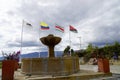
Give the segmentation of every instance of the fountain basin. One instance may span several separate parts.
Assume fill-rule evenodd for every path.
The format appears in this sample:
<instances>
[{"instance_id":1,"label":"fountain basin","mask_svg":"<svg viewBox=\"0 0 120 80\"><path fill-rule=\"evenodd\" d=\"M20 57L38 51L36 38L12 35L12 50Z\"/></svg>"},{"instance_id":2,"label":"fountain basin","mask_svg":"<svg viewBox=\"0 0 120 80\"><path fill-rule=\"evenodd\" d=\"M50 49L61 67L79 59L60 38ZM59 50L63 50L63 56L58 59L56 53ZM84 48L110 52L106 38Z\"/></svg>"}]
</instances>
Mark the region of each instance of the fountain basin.
<instances>
[{"instance_id":1,"label":"fountain basin","mask_svg":"<svg viewBox=\"0 0 120 80\"><path fill-rule=\"evenodd\" d=\"M26 74L37 75L60 75L60 76L72 74L79 71L79 58L77 57L56 57L52 58L53 57L49 58L26 58L22 59L22 68L21 66L22 73Z\"/></svg>"}]
</instances>

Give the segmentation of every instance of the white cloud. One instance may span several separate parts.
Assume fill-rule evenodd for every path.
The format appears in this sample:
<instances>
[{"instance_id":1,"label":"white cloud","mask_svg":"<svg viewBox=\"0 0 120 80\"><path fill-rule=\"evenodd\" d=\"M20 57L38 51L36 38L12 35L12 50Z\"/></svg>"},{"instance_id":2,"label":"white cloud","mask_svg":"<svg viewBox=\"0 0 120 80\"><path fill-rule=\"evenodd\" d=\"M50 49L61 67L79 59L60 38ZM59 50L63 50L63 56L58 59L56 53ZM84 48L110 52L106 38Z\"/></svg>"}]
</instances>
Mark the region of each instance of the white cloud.
<instances>
[{"instance_id":1,"label":"white cloud","mask_svg":"<svg viewBox=\"0 0 120 80\"><path fill-rule=\"evenodd\" d=\"M120 15L119 17L120 11L120 4L119 6L120 1L118 0L88 0L74 0L76 1L70 0L20 0L10 0L12 1L6 0L1 0L0 3L0 39L1 37L0 44L1 44L0 49L4 51L15 51L20 49L21 41L21 35L22 21L23 19L33 25L33 30L27 29L24 26L23 39L23 53L31 52L36 51L43 51L47 50L47 47L42 44L39 39L39 38L43 36L47 36L49 34L53 34L57 36L62 37L62 39L61 43L56 46L54 50L64 50L65 47L70 44L69 39L69 25L73 25L78 31L80 33L76 34L71 32L70 34L71 40L72 40L71 45L73 49L79 49L80 47L80 42L78 37L81 37L82 47L82 48L86 48L89 42L97 45L100 46L100 44L104 44L108 42L111 43L115 41L120 41L120 37L119 39L120 33L119 34L120 26ZM51 29L47 31L40 31L39 28L39 22L44 21L49 24L49 25ZM65 27L65 33L61 33L54 30L55 23L64 27Z\"/></svg>"}]
</instances>

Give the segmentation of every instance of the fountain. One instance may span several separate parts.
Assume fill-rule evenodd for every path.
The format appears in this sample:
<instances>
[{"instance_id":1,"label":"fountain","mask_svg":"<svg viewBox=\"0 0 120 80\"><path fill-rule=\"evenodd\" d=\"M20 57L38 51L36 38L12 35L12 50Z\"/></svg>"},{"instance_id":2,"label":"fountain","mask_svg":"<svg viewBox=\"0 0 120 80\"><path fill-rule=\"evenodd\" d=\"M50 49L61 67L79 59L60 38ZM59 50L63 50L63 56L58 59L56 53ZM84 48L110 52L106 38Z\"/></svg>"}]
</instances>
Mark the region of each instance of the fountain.
<instances>
[{"instance_id":1,"label":"fountain","mask_svg":"<svg viewBox=\"0 0 120 80\"><path fill-rule=\"evenodd\" d=\"M44 37L40 38L40 39L43 44L48 46L49 52L49 57L55 57L54 52L54 46L58 44L61 40L61 38L59 37L54 36L51 34L46 37Z\"/></svg>"},{"instance_id":2,"label":"fountain","mask_svg":"<svg viewBox=\"0 0 120 80\"><path fill-rule=\"evenodd\" d=\"M37 75L56 75L63 76L75 73L79 71L79 58L77 57L55 57L54 53L54 49L55 45L57 45L61 40L61 38L53 35L51 34L45 37L40 38L41 42L45 45L48 46L49 56L48 58L26 58L22 59L22 73L26 74Z\"/></svg>"}]
</instances>

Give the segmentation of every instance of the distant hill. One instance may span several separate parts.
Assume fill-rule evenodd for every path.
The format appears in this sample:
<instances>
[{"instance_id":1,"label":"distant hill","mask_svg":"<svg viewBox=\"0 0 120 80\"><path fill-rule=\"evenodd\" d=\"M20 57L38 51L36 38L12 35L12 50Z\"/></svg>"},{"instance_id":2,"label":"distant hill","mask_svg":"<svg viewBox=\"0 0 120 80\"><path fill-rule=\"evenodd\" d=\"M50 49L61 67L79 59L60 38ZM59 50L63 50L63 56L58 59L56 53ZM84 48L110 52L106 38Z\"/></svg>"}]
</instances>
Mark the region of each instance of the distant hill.
<instances>
[{"instance_id":1,"label":"distant hill","mask_svg":"<svg viewBox=\"0 0 120 80\"><path fill-rule=\"evenodd\" d=\"M48 52L47 51L45 52L35 52L23 54L21 54L21 59L24 58L33 58L44 57L48 57ZM62 53L64 52L60 51L55 51L55 57L62 57ZM0 60L3 60L3 57L0 57Z\"/></svg>"}]
</instances>

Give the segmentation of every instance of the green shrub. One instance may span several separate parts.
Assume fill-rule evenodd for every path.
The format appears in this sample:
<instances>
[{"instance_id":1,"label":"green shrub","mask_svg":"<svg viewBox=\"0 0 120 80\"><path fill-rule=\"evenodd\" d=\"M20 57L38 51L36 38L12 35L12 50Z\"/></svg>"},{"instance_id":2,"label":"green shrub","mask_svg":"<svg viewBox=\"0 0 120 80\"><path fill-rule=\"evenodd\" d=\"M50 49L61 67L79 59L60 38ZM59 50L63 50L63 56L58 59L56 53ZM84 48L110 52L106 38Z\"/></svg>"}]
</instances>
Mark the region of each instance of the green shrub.
<instances>
[{"instance_id":1,"label":"green shrub","mask_svg":"<svg viewBox=\"0 0 120 80\"><path fill-rule=\"evenodd\" d=\"M84 58L84 62L88 62L91 57L91 54L89 53L85 55Z\"/></svg>"}]
</instances>

